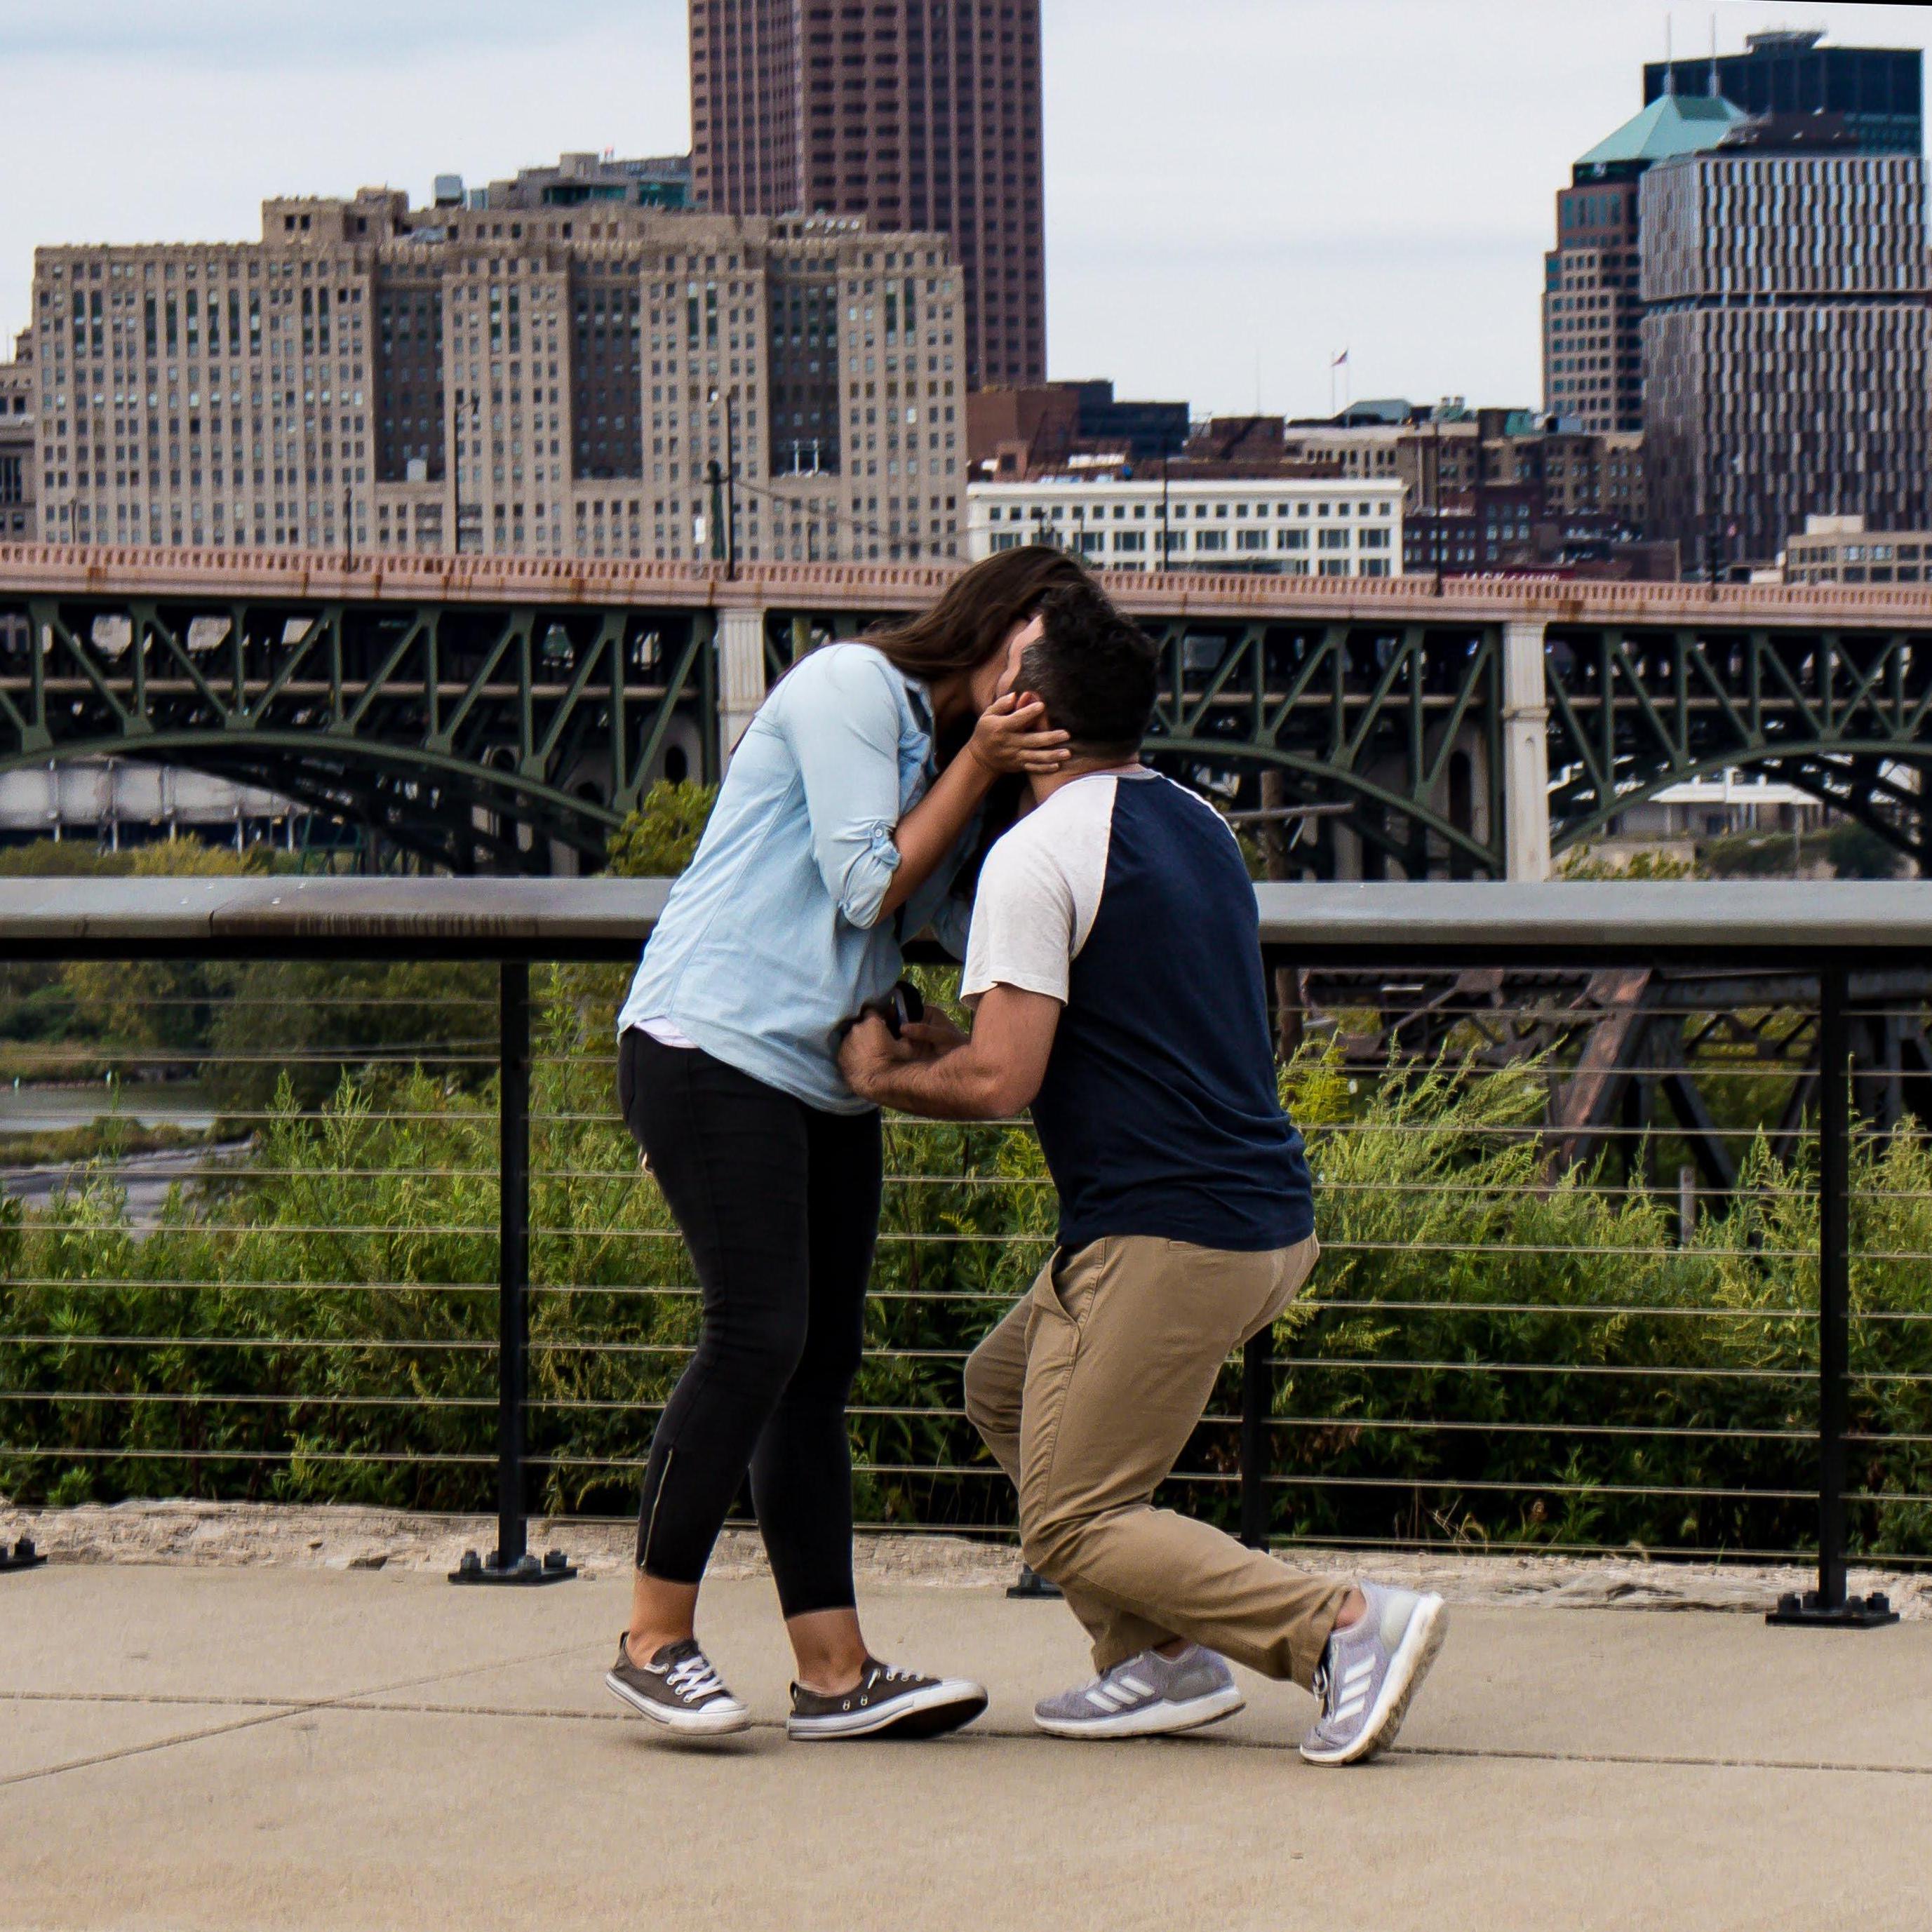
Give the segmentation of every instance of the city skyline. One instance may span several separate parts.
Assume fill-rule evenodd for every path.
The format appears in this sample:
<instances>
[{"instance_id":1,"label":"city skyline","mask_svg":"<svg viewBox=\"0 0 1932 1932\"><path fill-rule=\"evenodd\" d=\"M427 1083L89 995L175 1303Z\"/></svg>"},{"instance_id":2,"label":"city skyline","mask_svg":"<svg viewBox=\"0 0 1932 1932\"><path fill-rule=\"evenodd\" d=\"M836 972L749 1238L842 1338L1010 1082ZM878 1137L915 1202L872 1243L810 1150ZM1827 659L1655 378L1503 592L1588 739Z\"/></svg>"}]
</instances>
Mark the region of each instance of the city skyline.
<instances>
[{"instance_id":1,"label":"city skyline","mask_svg":"<svg viewBox=\"0 0 1932 1932\"><path fill-rule=\"evenodd\" d=\"M1538 292L1554 196L1576 157L1641 106L1642 62L1661 57L1667 17L1680 57L1708 46L1710 10L1629 0L1583 10L1510 0L1448 9L1434 0L1221 0L1193 9L1184 46L1160 0L1046 0L1044 31L1049 366L1055 378L1111 375L1124 394L1184 397L1201 413L1262 408L1305 416L1329 407L1332 357L1345 349L1352 393L1534 404L1540 400ZM121 0L88 0L59 19L0 25L0 46L18 81L16 138L44 158L33 193L0 208L0 329L24 326L34 247L67 242L246 239L267 195L346 194L382 182L424 199L435 172L489 179L573 147L660 153L688 143L689 116L683 0L585 1L574 32L530 46L527 15L491 0L461 10L423 3L400 20L348 0L325 34L309 21L274 22L232 0L184 0L164 20ZM1924 46L1932 37L1932 7L1815 6L1754 0L1717 9L1719 46L1729 52L1762 27L1825 25L1834 42ZM85 147L72 142L76 87L90 98Z\"/></svg>"}]
</instances>

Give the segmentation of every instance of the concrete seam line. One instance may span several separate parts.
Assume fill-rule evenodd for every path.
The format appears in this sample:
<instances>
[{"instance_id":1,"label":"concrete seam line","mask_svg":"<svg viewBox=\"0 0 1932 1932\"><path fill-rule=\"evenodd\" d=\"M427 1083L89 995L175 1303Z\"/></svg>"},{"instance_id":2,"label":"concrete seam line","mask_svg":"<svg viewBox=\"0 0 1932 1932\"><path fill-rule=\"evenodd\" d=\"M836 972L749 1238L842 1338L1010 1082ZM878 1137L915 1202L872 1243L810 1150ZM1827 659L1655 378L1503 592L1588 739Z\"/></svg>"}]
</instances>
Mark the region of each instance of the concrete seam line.
<instances>
[{"instance_id":1,"label":"concrete seam line","mask_svg":"<svg viewBox=\"0 0 1932 1932\"><path fill-rule=\"evenodd\" d=\"M148 1698L134 1694L0 1692L0 1702L136 1703L218 1708L275 1704L272 1712L263 1717L0 1779L0 1786L248 1727L251 1724L310 1712L343 1712L438 1717L470 1717L624 1726L633 1721L623 1713L574 1710L562 1707L408 1703L383 1700L374 1692L288 1706L262 1699L171 1695ZM1831 1774L1932 1777L1932 1765L1905 1765L1868 1761L1817 1760L1681 1754L1658 1754L1450 1745L1395 1745L1387 1755L1493 1761L1608 1765L1637 1768L1746 1770ZM1233 1738L1195 1737L1150 1741L1189 1748L1287 1754L1295 1747ZM1027 1729L1007 1730L991 1726L975 1728L967 1738L1050 1744L1060 1742ZM783 1731L780 1720L755 1720L749 1730Z\"/></svg>"},{"instance_id":2,"label":"concrete seam line","mask_svg":"<svg viewBox=\"0 0 1932 1932\"><path fill-rule=\"evenodd\" d=\"M211 1738L273 1723L298 1714L302 1707L272 1711L224 1725L216 1726L1 1777L0 1788L4 1788Z\"/></svg>"},{"instance_id":3,"label":"concrete seam line","mask_svg":"<svg viewBox=\"0 0 1932 1932\"><path fill-rule=\"evenodd\" d=\"M388 1692L416 1688L495 1670L579 1654L588 1646L577 1643L512 1660L485 1662L455 1670L419 1676L334 1697L280 1704L249 1718L0 1777L0 1790L220 1736L308 1714L340 1707L357 1698L376 1697ZM98 1694L96 1696L62 1699L66 1702L142 1702L138 1694ZM4 1701L51 1701L39 1694L4 1693L0 1697Z\"/></svg>"},{"instance_id":4,"label":"concrete seam line","mask_svg":"<svg viewBox=\"0 0 1932 1932\"><path fill-rule=\"evenodd\" d=\"M1390 1748L1388 1755L1493 1760L1708 1769L1742 1769L1790 1772L1932 1777L1932 1765L1902 1765L1871 1762L1796 1760L1715 1756L1627 1754L1522 1748L1418 1745L1396 1745Z\"/></svg>"}]
</instances>

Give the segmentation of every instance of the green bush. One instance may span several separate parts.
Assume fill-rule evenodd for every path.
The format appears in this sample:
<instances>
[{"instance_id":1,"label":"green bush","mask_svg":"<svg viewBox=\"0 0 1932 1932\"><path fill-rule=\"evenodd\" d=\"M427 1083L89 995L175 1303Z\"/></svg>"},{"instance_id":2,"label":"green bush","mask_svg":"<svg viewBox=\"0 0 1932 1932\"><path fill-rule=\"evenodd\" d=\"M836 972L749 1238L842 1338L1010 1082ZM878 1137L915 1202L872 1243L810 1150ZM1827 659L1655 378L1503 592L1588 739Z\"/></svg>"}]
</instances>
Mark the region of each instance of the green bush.
<instances>
[{"instance_id":1,"label":"green bush","mask_svg":"<svg viewBox=\"0 0 1932 1932\"><path fill-rule=\"evenodd\" d=\"M188 1016L152 1020L134 981L10 990L0 1029L21 1036L258 1056L222 1077L268 1117L232 1172L170 1196L157 1226L137 1230L104 1161L38 1213L0 1203L0 1492L32 1502L182 1494L486 1510L494 1498L497 1152L487 968L196 968ZM1364 1082L1311 1046L1283 1073L1283 1096L1308 1135L1324 1256L1302 1302L1277 1325L1274 1434L1277 1533L1318 1539L1786 1551L1815 1532L1816 1178L1778 1162L1749 1129L1782 1103L1778 1082L1724 1081L1714 1103L1744 1151L1741 1186L1681 1246L1670 1206L1618 1171L1552 1178L1540 1138L1543 1070L1400 1066ZM698 1330L696 1289L674 1224L613 1111L614 1016L628 976L620 968L539 970L532 1132L532 1443L548 1510L626 1514L656 1416ZM885 1209L853 1419L860 1520L971 1528L1011 1524L1012 1497L958 1412L962 1359L1049 1255L1056 1203L1031 1132L1019 1127L888 1120ZM1911 1132L1853 1144L1852 1525L1862 1550L1932 1554L1932 1148ZM612 842L614 870L670 874L688 862L714 794L661 785ZM1173 1486L1188 1506L1226 1522L1234 1511L1239 1372L1232 1366ZM928 996L944 999L951 976L922 968ZM428 1041L444 1057L392 1064Z\"/></svg>"},{"instance_id":2,"label":"green bush","mask_svg":"<svg viewBox=\"0 0 1932 1932\"><path fill-rule=\"evenodd\" d=\"M1816 1218L1809 1178L1754 1148L1738 1196L1682 1246L1655 1198L1548 1176L1532 1124L1542 1102L1535 1071L1396 1070L1354 1094L1334 1061L1308 1053L1285 1076L1318 1172L1322 1264L1276 1334L1277 1530L1310 1538L1780 1550L1803 1546L1813 1529ZM115 1188L98 1178L34 1212L0 1214L0 1387L34 1396L0 1406L0 1490L28 1502L183 1493L485 1509L493 1491L496 1179L494 1092L380 1069L345 1081L318 1118L289 1088L247 1163L220 1186L176 1193L153 1231L136 1231ZM697 1329L690 1267L660 1198L610 1112L610 998L542 974L532 1154L532 1438L549 1508L605 1514L628 1510L656 1414ZM958 1414L961 1360L1048 1253L1054 1202L1030 1132L1012 1127L890 1121L890 1176L854 1424L861 1521L974 1527L1010 1523L1011 1498ZM1855 1145L1853 1417L1858 1538L1871 1550L1928 1554L1926 1436L1932 1436L1932 1153L1911 1133ZM1232 1368L1176 1492L1223 1520L1232 1512L1238 1381Z\"/></svg>"}]
</instances>

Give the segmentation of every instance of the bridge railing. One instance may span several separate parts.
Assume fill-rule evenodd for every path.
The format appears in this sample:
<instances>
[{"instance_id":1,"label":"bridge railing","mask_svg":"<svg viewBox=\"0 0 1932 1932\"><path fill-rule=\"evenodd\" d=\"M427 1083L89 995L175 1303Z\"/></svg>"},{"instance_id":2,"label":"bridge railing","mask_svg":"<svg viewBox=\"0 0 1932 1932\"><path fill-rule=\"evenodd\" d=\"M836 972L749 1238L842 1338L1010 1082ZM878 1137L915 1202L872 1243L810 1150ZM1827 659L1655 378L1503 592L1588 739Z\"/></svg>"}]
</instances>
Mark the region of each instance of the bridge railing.
<instances>
[{"instance_id":1,"label":"bridge railing","mask_svg":"<svg viewBox=\"0 0 1932 1932\"><path fill-rule=\"evenodd\" d=\"M1816 1558L1817 1589L1791 1614L1843 1622L1872 1614L1846 1587L1848 1560L1932 1561L1932 1166L1921 1131L1932 1070L1898 1057L1856 1077L1904 1105L1854 1114L1854 1040L1923 1038L1932 885L1261 886L1289 1098L1310 1138L1325 1256L1302 1303L1232 1363L1174 1484L1253 1541ZM615 1116L610 1013L667 890L662 882L266 879L0 883L0 1044L13 1083L0 1126L0 1492L26 1502L178 1491L472 1508L494 1492L497 1572L544 1574L526 1547L528 1513L620 1514L696 1326L695 1286L680 1241ZM876 1526L1010 1532L1012 1502L959 1409L963 1357L1052 1250L1052 1192L1024 1122L966 1126L890 1120L886 1212L854 1418L861 1519Z\"/></svg>"}]
</instances>

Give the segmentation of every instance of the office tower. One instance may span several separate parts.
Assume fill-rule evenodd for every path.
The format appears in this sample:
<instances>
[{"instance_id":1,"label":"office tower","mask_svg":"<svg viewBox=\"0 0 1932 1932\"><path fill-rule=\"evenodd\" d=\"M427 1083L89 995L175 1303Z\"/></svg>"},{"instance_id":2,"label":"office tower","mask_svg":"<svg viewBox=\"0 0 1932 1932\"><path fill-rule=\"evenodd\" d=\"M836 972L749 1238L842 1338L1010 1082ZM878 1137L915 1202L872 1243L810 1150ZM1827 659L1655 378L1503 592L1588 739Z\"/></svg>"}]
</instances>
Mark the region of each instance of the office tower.
<instances>
[{"instance_id":1,"label":"office tower","mask_svg":"<svg viewBox=\"0 0 1932 1932\"><path fill-rule=\"evenodd\" d=\"M1039 384L1046 374L1039 0L689 0L694 197L700 207L770 215L796 212L866 217L877 227L945 233L964 277L967 386Z\"/></svg>"},{"instance_id":2,"label":"office tower","mask_svg":"<svg viewBox=\"0 0 1932 1932\"><path fill-rule=\"evenodd\" d=\"M1655 163L1716 146L1742 117L1738 109L1722 98L1666 95L1656 100L1574 164L1571 184L1556 194L1556 246L1545 255L1543 326L1545 407L1586 431L1639 432L1643 422L1638 183Z\"/></svg>"},{"instance_id":3,"label":"office tower","mask_svg":"<svg viewBox=\"0 0 1932 1932\"><path fill-rule=\"evenodd\" d=\"M1922 54L1918 49L1842 47L1822 45L1822 30L1772 31L1749 35L1744 53L1647 64L1644 70L1644 98L1647 104L1666 97L1719 96L1751 116L1818 112L1842 116L1859 149L1869 154L1919 155L1924 146Z\"/></svg>"},{"instance_id":4,"label":"office tower","mask_svg":"<svg viewBox=\"0 0 1932 1932\"><path fill-rule=\"evenodd\" d=\"M365 189L352 200L268 200L260 243L45 248L37 254L34 305L41 534L56 541L623 557L927 558L956 555L964 430L958 278L941 236L874 232L852 218L741 217L664 211L631 202L411 208L402 194Z\"/></svg>"},{"instance_id":5,"label":"office tower","mask_svg":"<svg viewBox=\"0 0 1932 1932\"><path fill-rule=\"evenodd\" d=\"M1795 150L1769 124L1748 122L1712 150L1658 163L1641 183L1646 458L1652 534L1678 542L1688 571L1771 560L1810 514L1862 514L1874 529L1922 529L1928 520L1928 285L1923 161L1916 156L1866 156L1847 148Z\"/></svg>"}]
</instances>

